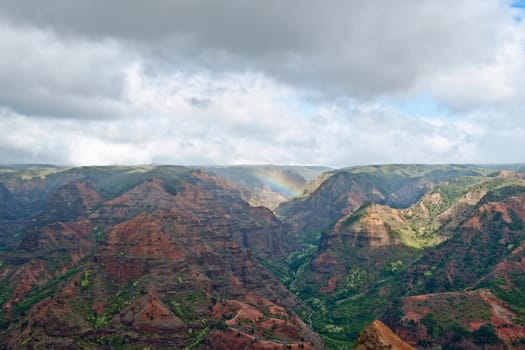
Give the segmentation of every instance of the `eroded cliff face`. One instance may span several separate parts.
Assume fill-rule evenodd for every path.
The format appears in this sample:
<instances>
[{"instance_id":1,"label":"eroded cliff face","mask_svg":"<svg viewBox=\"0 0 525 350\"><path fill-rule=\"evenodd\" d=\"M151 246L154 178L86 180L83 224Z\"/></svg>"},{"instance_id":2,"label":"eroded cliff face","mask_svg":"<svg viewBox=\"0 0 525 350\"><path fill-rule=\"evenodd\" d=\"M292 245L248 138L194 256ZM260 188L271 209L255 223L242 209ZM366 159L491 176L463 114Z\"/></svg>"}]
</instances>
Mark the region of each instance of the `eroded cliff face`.
<instances>
[{"instance_id":1,"label":"eroded cliff face","mask_svg":"<svg viewBox=\"0 0 525 350\"><path fill-rule=\"evenodd\" d=\"M106 202L89 217L94 221L103 225L110 223L116 223L130 218L144 211L150 212L156 209L176 209L187 215L195 218L194 226L223 233L243 246L266 256L281 257L292 250L298 248L298 241L290 232L290 230L277 219L269 209L261 207L252 207L242 199L241 191L226 180L198 171L193 173L194 183L186 182L179 184L180 190L175 194L168 193L165 188L166 184L160 179L152 178L142 184L119 196Z\"/></svg>"},{"instance_id":2,"label":"eroded cliff face","mask_svg":"<svg viewBox=\"0 0 525 350\"><path fill-rule=\"evenodd\" d=\"M525 236L523 228L525 195L514 188L506 188L495 194L489 194L481 200L469 218L465 219L459 226L456 234L443 244L427 252L419 262L408 268L401 282L413 296L402 298L402 317L392 325L396 332L414 344L447 345L470 349L478 348L482 345L488 349L521 348L521 341L525 336L524 329L519 320L525 270L523 266L523 243Z\"/></svg>"},{"instance_id":3,"label":"eroded cliff face","mask_svg":"<svg viewBox=\"0 0 525 350\"><path fill-rule=\"evenodd\" d=\"M425 290L438 292L477 286L480 280L493 270L498 263L504 261L507 255L525 239L525 233L523 223L525 219L525 213L524 208L525 196L522 192L493 202L490 196L482 200L467 217L463 217L462 223L456 228L454 236L439 246L425 253L422 260L409 268L405 276L405 282L410 286L420 286L418 290Z\"/></svg>"},{"instance_id":4,"label":"eroded cliff face","mask_svg":"<svg viewBox=\"0 0 525 350\"><path fill-rule=\"evenodd\" d=\"M406 226L408 225L402 214L402 212L385 206L377 205L371 205L363 208L361 213L357 216L350 214L338 220L334 227L326 232L320 245L321 249L331 248L333 249L342 244L349 247L374 248L393 245L400 242L399 238L394 235L392 228L398 226Z\"/></svg>"},{"instance_id":5,"label":"eroded cliff face","mask_svg":"<svg viewBox=\"0 0 525 350\"><path fill-rule=\"evenodd\" d=\"M43 212L36 219L42 222L47 221L54 222L58 221L65 222L70 222L82 216L88 216L90 212L95 206L101 202L101 198L90 182L80 181L74 181L61 187L47 199Z\"/></svg>"},{"instance_id":6,"label":"eroded cliff face","mask_svg":"<svg viewBox=\"0 0 525 350\"><path fill-rule=\"evenodd\" d=\"M56 193L50 195L42 211L36 214L25 227L17 248L7 250L1 257L3 268L1 275L4 279L6 295L4 293L3 319L13 319L12 307L23 301L28 293L35 288L42 287L53 278L64 273L76 264L91 251L95 243L92 223L87 217L88 213L101 199L89 183L74 181L68 184L58 187Z\"/></svg>"},{"instance_id":7,"label":"eroded cliff face","mask_svg":"<svg viewBox=\"0 0 525 350\"><path fill-rule=\"evenodd\" d=\"M318 336L296 316L300 314L331 342L344 344L375 318L382 318L407 342L421 347L443 345L472 347L483 344L492 349L517 346L525 335L521 325L525 267L524 249L525 183L517 175L504 173L481 176L479 171L461 167L383 166L333 172L322 178L322 184L306 196L293 201L286 217L290 224L284 224L267 208L248 205L246 192L227 180L194 169L148 166L144 167L91 167L52 172L52 176L0 181L0 224L2 228L0 246L0 345L15 348L45 347L60 348L83 347L224 348L324 348ZM322 227L320 243L314 246L309 236L301 247L296 236L303 233L295 229ZM312 311L257 261L268 267L312 307ZM382 326L376 326L374 332L385 337Z\"/></svg>"},{"instance_id":8,"label":"eroded cliff face","mask_svg":"<svg viewBox=\"0 0 525 350\"><path fill-rule=\"evenodd\" d=\"M10 344L15 347L24 336L30 346L68 344L79 336L88 344L98 342L101 337L108 343L119 342L148 346L181 348L193 343L206 342L212 348L222 348L227 344L245 339L256 348L273 345L280 347L303 344L311 348L322 348L320 340L292 311L303 307L302 303L263 268L254 261L250 252L228 237L224 231L216 231L198 226L198 218L178 209L163 210L158 209L150 213L142 213L129 220L114 226L109 232L106 239L96 247L82 270L69 280L57 295L48 297L32 308L22 322L27 324L23 332L12 331Z\"/></svg>"},{"instance_id":9,"label":"eroded cliff face","mask_svg":"<svg viewBox=\"0 0 525 350\"><path fill-rule=\"evenodd\" d=\"M377 280L390 277L392 272L397 271L417 257L417 251L406 243L410 237L405 237L405 231L410 233L409 224L405 219L401 210L395 209L380 205L372 204L361 208L355 213L346 215L335 223L332 228L322 233L318 250L308 268L308 274L302 283L297 283L299 287L317 287L319 292L323 294L340 292L353 293L364 291Z\"/></svg>"},{"instance_id":10,"label":"eroded cliff face","mask_svg":"<svg viewBox=\"0 0 525 350\"><path fill-rule=\"evenodd\" d=\"M97 191L101 184L75 179L49 194L42 210L36 213L31 224L25 231L18 248L1 256L0 277L5 288L0 295L2 303L2 325L6 330L0 340L5 345L16 348L41 346L66 349L74 344L87 347L94 346L140 345L158 348L182 348L205 343L208 348L224 348L228 343L245 342L254 348L323 348L319 337L294 314L305 305L254 260L254 253L270 259L283 257L298 244L287 228L267 208L253 207L243 201L240 190L227 181L200 171L186 173L175 183L151 176L116 197L104 199Z\"/></svg>"},{"instance_id":11,"label":"eroded cliff face","mask_svg":"<svg viewBox=\"0 0 525 350\"><path fill-rule=\"evenodd\" d=\"M72 182L78 179L78 176L71 174L66 174L59 176L52 176L46 177L36 176L26 178L27 174L19 174L16 172L13 174L9 173L0 174L0 247L9 248L15 247L19 244L25 230L34 225L35 216L39 214L45 209L47 202L53 194L55 194L59 188Z\"/></svg>"}]
</instances>

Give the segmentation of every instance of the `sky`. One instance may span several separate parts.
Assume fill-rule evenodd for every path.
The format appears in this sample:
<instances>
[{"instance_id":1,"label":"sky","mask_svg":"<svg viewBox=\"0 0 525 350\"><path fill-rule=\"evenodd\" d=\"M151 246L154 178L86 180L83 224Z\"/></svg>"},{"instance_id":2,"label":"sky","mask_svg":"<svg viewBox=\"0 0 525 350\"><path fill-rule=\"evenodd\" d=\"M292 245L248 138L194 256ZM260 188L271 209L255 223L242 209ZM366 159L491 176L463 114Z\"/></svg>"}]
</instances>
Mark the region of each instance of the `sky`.
<instances>
[{"instance_id":1,"label":"sky","mask_svg":"<svg viewBox=\"0 0 525 350\"><path fill-rule=\"evenodd\" d=\"M63 165L145 164L270 164L342 166L387 163L502 163L525 162L525 1L495 0L365 0L249 0L147 0L79 1L61 0L0 0L0 163L49 163Z\"/></svg>"}]
</instances>

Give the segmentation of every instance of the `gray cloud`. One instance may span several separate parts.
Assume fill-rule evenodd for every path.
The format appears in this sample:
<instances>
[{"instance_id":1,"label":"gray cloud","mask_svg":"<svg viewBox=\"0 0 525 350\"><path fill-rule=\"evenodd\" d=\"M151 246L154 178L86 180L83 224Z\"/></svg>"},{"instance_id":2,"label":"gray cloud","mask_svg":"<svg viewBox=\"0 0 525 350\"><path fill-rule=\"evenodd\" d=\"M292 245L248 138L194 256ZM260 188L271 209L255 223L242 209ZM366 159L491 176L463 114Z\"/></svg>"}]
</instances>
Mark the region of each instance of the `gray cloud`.
<instances>
[{"instance_id":1,"label":"gray cloud","mask_svg":"<svg viewBox=\"0 0 525 350\"><path fill-rule=\"evenodd\" d=\"M60 41L52 32L44 32L33 29L25 30L9 27L0 23L0 38L2 54L0 58L0 104L17 112L28 115L64 118L107 118L124 115L126 108L124 99L125 79L124 69L128 59L116 44L109 41L97 42Z\"/></svg>"},{"instance_id":2,"label":"gray cloud","mask_svg":"<svg viewBox=\"0 0 525 350\"><path fill-rule=\"evenodd\" d=\"M510 13L500 2L481 2L476 0L454 1L362 1L251 1L234 0L217 2L213 0L171 1L152 0L146 3L140 0L94 1L73 4L66 0L37 1L16 1L2 0L0 6L5 17L15 23L53 30L66 37L83 37L96 40L112 38L138 46L155 61L161 58L172 68L199 66L215 71L255 70L267 73L282 81L337 94L367 97L409 88L422 76L435 69L491 59L491 48L501 33L501 24Z\"/></svg>"},{"instance_id":3,"label":"gray cloud","mask_svg":"<svg viewBox=\"0 0 525 350\"><path fill-rule=\"evenodd\" d=\"M191 97L186 99L186 101L194 107L204 109L208 107L212 104L212 100L210 99L204 98Z\"/></svg>"}]
</instances>

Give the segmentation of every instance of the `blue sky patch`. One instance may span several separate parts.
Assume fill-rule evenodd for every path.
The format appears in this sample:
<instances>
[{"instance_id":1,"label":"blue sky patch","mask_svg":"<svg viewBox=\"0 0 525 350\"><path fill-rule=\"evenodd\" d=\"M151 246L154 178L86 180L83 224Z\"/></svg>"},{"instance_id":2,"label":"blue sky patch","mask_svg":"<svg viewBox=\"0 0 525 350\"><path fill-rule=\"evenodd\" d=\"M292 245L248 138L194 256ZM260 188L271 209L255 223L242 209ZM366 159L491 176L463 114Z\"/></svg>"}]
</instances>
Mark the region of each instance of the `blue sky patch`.
<instances>
[{"instance_id":1,"label":"blue sky patch","mask_svg":"<svg viewBox=\"0 0 525 350\"><path fill-rule=\"evenodd\" d=\"M525 0L515 0L510 3L510 7L516 10L514 15L513 17L513 21L521 23L523 20L523 16L525 12Z\"/></svg>"},{"instance_id":2,"label":"blue sky patch","mask_svg":"<svg viewBox=\"0 0 525 350\"><path fill-rule=\"evenodd\" d=\"M408 115L415 117L438 117L447 118L451 116L450 111L442 104L430 93L423 93L421 94L415 95L401 100L397 103L393 103L397 106L397 108Z\"/></svg>"}]
</instances>

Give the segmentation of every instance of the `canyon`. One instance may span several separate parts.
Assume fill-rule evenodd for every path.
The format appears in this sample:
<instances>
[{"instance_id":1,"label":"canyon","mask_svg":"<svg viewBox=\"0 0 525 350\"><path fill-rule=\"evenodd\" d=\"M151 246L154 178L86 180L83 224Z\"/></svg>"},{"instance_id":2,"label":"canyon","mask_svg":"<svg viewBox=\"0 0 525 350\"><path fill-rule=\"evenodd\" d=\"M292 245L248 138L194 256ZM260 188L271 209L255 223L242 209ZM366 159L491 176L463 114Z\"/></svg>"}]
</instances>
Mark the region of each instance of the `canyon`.
<instances>
[{"instance_id":1,"label":"canyon","mask_svg":"<svg viewBox=\"0 0 525 350\"><path fill-rule=\"evenodd\" d=\"M397 343L398 348L525 348L525 227L525 168L520 166L408 165L382 165L345 168L258 166L236 167L120 166L68 168L48 166L0 166L0 346L11 349L44 348L68 349L74 348L297 349L338 349L375 347L381 337Z\"/></svg>"}]
</instances>

